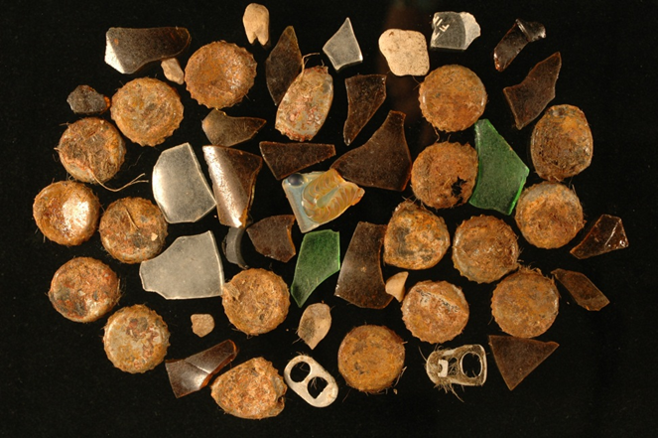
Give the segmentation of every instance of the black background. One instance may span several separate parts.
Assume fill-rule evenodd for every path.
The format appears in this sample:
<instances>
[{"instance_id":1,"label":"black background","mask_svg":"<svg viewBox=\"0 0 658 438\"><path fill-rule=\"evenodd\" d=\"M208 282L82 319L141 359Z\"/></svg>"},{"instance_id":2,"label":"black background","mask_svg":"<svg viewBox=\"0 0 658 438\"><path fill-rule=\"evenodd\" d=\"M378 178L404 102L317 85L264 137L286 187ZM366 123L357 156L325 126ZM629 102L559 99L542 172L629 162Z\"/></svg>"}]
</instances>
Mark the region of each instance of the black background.
<instances>
[{"instance_id":1,"label":"black background","mask_svg":"<svg viewBox=\"0 0 658 438\"><path fill-rule=\"evenodd\" d=\"M336 144L339 156L349 149L342 144L342 126L347 111L343 80L357 73L386 72L376 41L385 28L418 29L429 38L432 13L441 10L470 11L482 26L482 34L465 53L431 52L431 69L450 63L464 64L481 76L490 97L485 114L525 161L532 125L518 132L515 128L501 88L520 82L533 65L559 49L564 60L553 104L576 104L586 113L596 142L592 166L566 183L576 188L589 222L606 213L622 217L631 248L579 262L567 253L572 244L550 251L535 249L520 238L523 263L547 273L558 267L585 272L612 302L600 312L586 312L563 293L559 317L549 331L538 339L559 342L556 352L512 392L507 389L489 353L489 379L483 388L455 388L461 399L433 388L423 369L424 359L435 347L413 338L403 325L398 303L394 301L384 310L362 310L332 296L337 276L330 277L308 301L330 303L335 325L312 354L339 381L339 400L325 409L312 408L289 390L284 411L278 417L255 422L225 415L205 390L177 400L172 394L163 365L143 375L130 375L115 369L105 356L101 342L104 320L84 325L70 322L54 311L46 296L53 272L73 256L97 256L118 271L125 291L119 306L143 303L161 313L172 333L168 358L182 358L231 337L241 350L234 364L262 355L280 370L299 352L312 353L294 334L301 312L293 303L286 321L274 332L250 339L233 329L224 315L220 299L172 302L142 290L137 266L121 265L103 251L98 235L79 247L66 248L44 240L31 215L32 199L45 185L68 178L53 149L67 124L78 119L67 106L66 97L78 84L89 84L108 96L134 77L120 74L104 63L105 31L110 27L184 26L190 30L192 43L182 62L197 48L216 40L226 40L248 48L259 63L256 83L243 103L227 110L230 115L259 116L269 122L256 138L238 148L257 153L259 140L285 141L273 127L276 110L265 87L264 61L270 50L248 44L240 18L247 3L215 0L182 2L110 1L11 2L0 11L0 145L2 149L0 191L0 302L0 435L5 436L254 436L467 436L656 436L656 260L656 155L658 124L655 120L656 2L486 1L469 2L263 2L270 9L270 33L274 44L287 24L295 27L303 54L318 52L349 15L364 56L364 63L335 73L335 101L326 123L314 141ZM346 386L337 370L336 352L343 337L352 327L366 323L387 325L406 340L406 369L393 391L367 396ZM426 279L450 281L462 287L472 309L465 332L445 346L487 342L487 335L500 333L488 309L493 285L477 285L460 277L447 257L433 269L412 273L407 286ZM199 155L206 140L199 124L208 111L192 100L184 87L176 86L185 107L185 120L171 138L154 149L131 144L123 169L110 184L119 187L143 171L149 175L160 150L188 141ZM380 126L390 108L407 112L406 136L413 159L437 137L418 114L416 80L388 75L388 100L352 145L359 146ZM343 256L358 220L386 224L394 207L412 192L408 188L403 194L368 188L362 201L337 220L323 227L340 231ZM517 17L544 23L548 38L528 46L503 74L493 69L492 50ZM279 186L265 166L258 177L252 219L291 212ZM170 225L167 243L182 235L198 234L210 229L220 241L226 233L212 213L196 224ZM296 258L285 265L257 255L245 238L245 254L248 264L272 269L291 284ZM200 339L191 333L189 315L200 312L212 313L218 326L209 336ZM117 194L95 187L103 206L122 196L152 196L149 184L136 184ZM451 233L462 219L486 212L467 206L438 213L446 219ZM472 130L440 138L472 142ZM158 65L134 75L164 78ZM330 64L323 55L308 57L308 65ZM225 275L230 279L240 268L225 262ZM294 239L298 247L303 236L295 226ZM384 266L384 278L399 270ZM540 181L532 171L527 184ZM312 169L326 169L330 160Z\"/></svg>"}]
</instances>

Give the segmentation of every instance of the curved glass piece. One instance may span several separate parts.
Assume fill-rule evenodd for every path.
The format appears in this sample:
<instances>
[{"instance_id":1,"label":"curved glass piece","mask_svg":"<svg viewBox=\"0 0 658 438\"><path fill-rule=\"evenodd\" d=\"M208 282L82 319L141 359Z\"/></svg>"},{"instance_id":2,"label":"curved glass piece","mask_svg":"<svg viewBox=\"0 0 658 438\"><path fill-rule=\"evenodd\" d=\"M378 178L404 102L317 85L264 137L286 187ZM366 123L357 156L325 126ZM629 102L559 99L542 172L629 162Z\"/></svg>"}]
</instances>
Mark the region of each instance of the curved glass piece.
<instances>
[{"instance_id":1,"label":"curved glass piece","mask_svg":"<svg viewBox=\"0 0 658 438\"><path fill-rule=\"evenodd\" d=\"M323 282L332 275L340 270L340 242L339 233L331 230L322 230L311 232L305 235L301 245L294 276L290 291L292 296L299 307L301 308L314 290Z\"/></svg>"}]
</instances>

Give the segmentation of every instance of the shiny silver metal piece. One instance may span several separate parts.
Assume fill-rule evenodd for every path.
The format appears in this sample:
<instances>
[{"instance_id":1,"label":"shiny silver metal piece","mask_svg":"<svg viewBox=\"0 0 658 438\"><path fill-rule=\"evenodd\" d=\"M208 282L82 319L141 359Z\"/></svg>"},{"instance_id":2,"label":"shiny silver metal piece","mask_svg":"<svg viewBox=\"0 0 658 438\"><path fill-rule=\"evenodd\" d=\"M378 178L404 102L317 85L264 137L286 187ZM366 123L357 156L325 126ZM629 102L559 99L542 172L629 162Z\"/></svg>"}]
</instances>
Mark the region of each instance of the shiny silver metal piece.
<instances>
[{"instance_id":1,"label":"shiny silver metal piece","mask_svg":"<svg viewBox=\"0 0 658 438\"><path fill-rule=\"evenodd\" d=\"M469 386L482 386L486 382L487 374L487 364L486 353L484 349L481 345L471 344L448 350L437 350L430 354L426 362L426 371L430 379L438 387L449 389L454 385ZM478 357L480 364L480 370L478 374L474 376L470 376L465 372L463 362L465 357L470 354Z\"/></svg>"},{"instance_id":2,"label":"shiny silver metal piece","mask_svg":"<svg viewBox=\"0 0 658 438\"><path fill-rule=\"evenodd\" d=\"M312 406L321 408L331 405L336 399L338 395L338 387L333 376L326 371L319 363L309 356L303 355L299 355L291 360L287 365L284 371L284 378L288 386L303 399ZM304 363L308 365L310 370L307 376L300 382L294 381L291 377L291 371L298 363ZM317 397L313 397L308 390L308 386L315 377L326 381L326 386Z\"/></svg>"},{"instance_id":3,"label":"shiny silver metal piece","mask_svg":"<svg viewBox=\"0 0 658 438\"><path fill-rule=\"evenodd\" d=\"M337 72L345 67L361 63L363 60L363 56L354 32L349 16L339 29L325 44L322 49L329 59Z\"/></svg>"}]
</instances>

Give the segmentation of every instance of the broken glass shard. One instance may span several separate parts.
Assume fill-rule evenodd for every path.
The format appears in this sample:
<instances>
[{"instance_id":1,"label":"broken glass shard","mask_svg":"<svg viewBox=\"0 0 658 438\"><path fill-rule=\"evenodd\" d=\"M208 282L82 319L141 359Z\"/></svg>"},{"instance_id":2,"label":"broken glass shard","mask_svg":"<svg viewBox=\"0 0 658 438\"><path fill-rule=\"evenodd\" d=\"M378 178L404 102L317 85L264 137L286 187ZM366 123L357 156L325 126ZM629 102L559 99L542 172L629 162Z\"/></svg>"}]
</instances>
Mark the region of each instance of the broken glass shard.
<instances>
[{"instance_id":1,"label":"broken glass shard","mask_svg":"<svg viewBox=\"0 0 658 438\"><path fill-rule=\"evenodd\" d=\"M386 229L386 225L378 225L365 222L359 222L355 230L347 250L340 272L336 288L335 295L359 307L365 308L380 309L386 307L393 298L386 290L381 271L381 252Z\"/></svg>"},{"instance_id":2,"label":"broken glass shard","mask_svg":"<svg viewBox=\"0 0 658 438\"><path fill-rule=\"evenodd\" d=\"M527 21L520 19L516 19L513 27L505 35L494 49L494 61L496 70L501 71L505 70L528 43L533 42L546 37L545 27L540 23Z\"/></svg>"},{"instance_id":3,"label":"broken glass shard","mask_svg":"<svg viewBox=\"0 0 658 438\"><path fill-rule=\"evenodd\" d=\"M455 393L451 385L470 386L483 386L486 381L487 375L487 364L486 353L482 345L472 344L450 349L439 349L431 353L426 362L425 367L427 375L437 387ZM470 356L474 356L478 360L479 366L477 373L466 371L464 364L464 360Z\"/></svg>"},{"instance_id":4,"label":"broken glass shard","mask_svg":"<svg viewBox=\"0 0 658 438\"><path fill-rule=\"evenodd\" d=\"M336 71L339 71L345 67L361 63L364 60L349 17L348 17L337 32L326 42L322 49L331 62Z\"/></svg>"},{"instance_id":5,"label":"broken glass shard","mask_svg":"<svg viewBox=\"0 0 658 438\"><path fill-rule=\"evenodd\" d=\"M475 143L478 156L478 176L473 193L469 200L470 204L478 208L495 210L507 215L511 214L524 186L529 170L523 162L504 139L487 119L481 119L475 125Z\"/></svg>"},{"instance_id":6,"label":"broken glass shard","mask_svg":"<svg viewBox=\"0 0 658 438\"><path fill-rule=\"evenodd\" d=\"M213 145L228 147L248 141L265 125L266 120L258 118L246 117L234 117L228 116L225 112L215 109L213 109L202 122L202 128L208 139Z\"/></svg>"},{"instance_id":7,"label":"broken glass shard","mask_svg":"<svg viewBox=\"0 0 658 438\"><path fill-rule=\"evenodd\" d=\"M284 378L289 387L303 399L312 406L320 408L328 406L334 402L338 395L338 387L333 376L326 371L319 363L309 356L303 355L299 355L291 360L287 365L284 371ZM309 368L308 374L300 381L295 381L291 375L293 368L302 363L306 364ZM312 386L317 380L324 381L324 386L321 391L317 396L313 396L309 390L309 386Z\"/></svg>"},{"instance_id":8,"label":"broken glass shard","mask_svg":"<svg viewBox=\"0 0 658 438\"><path fill-rule=\"evenodd\" d=\"M250 44L253 44L257 38L261 46L266 46L269 41L269 11L265 6L255 3L250 3L245 9L243 17L243 23L246 35Z\"/></svg>"},{"instance_id":9,"label":"broken glass shard","mask_svg":"<svg viewBox=\"0 0 658 438\"><path fill-rule=\"evenodd\" d=\"M176 398L179 398L200 390L205 387L216 374L223 368L235 359L238 352L238 348L232 340L226 340L208 349L183 359L175 360L166 360L165 365L169 378L171 386Z\"/></svg>"},{"instance_id":10,"label":"broken glass shard","mask_svg":"<svg viewBox=\"0 0 658 438\"><path fill-rule=\"evenodd\" d=\"M561 66L561 57L560 52L557 52L539 63L532 69L521 83L516 85L504 88L503 92L514 116L516 128L520 130L538 117L548 104L555 96L555 88Z\"/></svg>"},{"instance_id":11,"label":"broken glass shard","mask_svg":"<svg viewBox=\"0 0 658 438\"><path fill-rule=\"evenodd\" d=\"M89 85L79 85L67 96L67 102L74 113L82 115L95 115L104 113L110 106L110 99L97 91Z\"/></svg>"},{"instance_id":12,"label":"broken glass shard","mask_svg":"<svg viewBox=\"0 0 658 438\"><path fill-rule=\"evenodd\" d=\"M174 82L180 85L184 84L184 73L177 59L175 58L169 58L161 61L161 66L164 75L169 81Z\"/></svg>"},{"instance_id":13,"label":"broken glass shard","mask_svg":"<svg viewBox=\"0 0 658 438\"><path fill-rule=\"evenodd\" d=\"M276 117L275 128L293 141L307 141L312 139L322 127L326 119L333 100L333 80L326 67L320 66L303 69L291 84L280 102Z\"/></svg>"},{"instance_id":14,"label":"broken glass shard","mask_svg":"<svg viewBox=\"0 0 658 438\"><path fill-rule=\"evenodd\" d=\"M278 181L290 175L329 158L335 156L335 147L331 144L301 143L281 143L264 141L260 143L260 151L266 163Z\"/></svg>"},{"instance_id":15,"label":"broken glass shard","mask_svg":"<svg viewBox=\"0 0 658 438\"><path fill-rule=\"evenodd\" d=\"M290 203L298 224L303 234L333 220L343 214L346 209L359 202L365 192L357 185L344 180L334 168L324 172L314 172L303 174L292 174L281 183Z\"/></svg>"},{"instance_id":16,"label":"broken glass shard","mask_svg":"<svg viewBox=\"0 0 658 438\"><path fill-rule=\"evenodd\" d=\"M588 277L581 273L562 269L557 269L551 272L555 278L566 288L579 306L591 311L598 311L609 304L609 300L591 281Z\"/></svg>"},{"instance_id":17,"label":"broken glass shard","mask_svg":"<svg viewBox=\"0 0 658 438\"><path fill-rule=\"evenodd\" d=\"M293 215L278 215L265 218L247 228L247 232L256 251L263 255L283 262L287 262L297 253L292 238L291 232L295 219Z\"/></svg>"},{"instance_id":18,"label":"broken glass shard","mask_svg":"<svg viewBox=\"0 0 658 438\"><path fill-rule=\"evenodd\" d=\"M395 298L398 302L402 302L406 293L405 284L409 274L407 271L403 271L396 274L387 279L385 284L385 288L386 292Z\"/></svg>"},{"instance_id":19,"label":"broken glass shard","mask_svg":"<svg viewBox=\"0 0 658 438\"><path fill-rule=\"evenodd\" d=\"M555 342L545 342L529 339L506 336L490 335L489 342L496 364L508 388L512 390L520 383L547 358L552 354L559 345Z\"/></svg>"},{"instance_id":20,"label":"broken glass shard","mask_svg":"<svg viewBox=\"0 0 658 438\"><path fill-rule=\"evenodd\" d=\"M314 290L323 282L332 275L340 270L340 242L339 233L331 230L322 230L308 233L304 236L297 261L294 278L291 287L291 294L298 306L301 308Z\"/></svg>"},{"instance_id":21,"label":"broken glass shard","mask_svg":"<svg viewBox=\"0 0 658 438\"><path fill-rule=\"evenodd\" d=\"M386 75L378 74L373 74L369 75L357 75L346 79L345 84L348 102L348 113L346 121L344 125L343 134L344 140L346 145L350 145L355 138L372 117L382 104L386 98Z\"/></svg>"},{"instance_id":22,"label":"broken glass shard","mask_svg":"<svg viewBox=\"0 0 658 438\"><path fill-rule=\"evenodd\" d=\"M378 42L380 50L387 62L392 73L397 76L423 76L427 74L430 66L429 57L425 36L421 33L416 31L396 29L388 29L380 37Z\"/></svg>"},{"instance_id":23,"label":"broken glass shard","mask_svg":"<svg viewBox=\"0 0 658 438\"><path fill-rule=\"evenodd\" d=\"M217 146L204 146L203 150L205 158L213 184L213 191L217 205L218 217L221 224L231 227L245 227L247 223L247 217L253 198L257 176L262 166L262 160L260 156L239 150Z\"/></svg>"},{"instance_id":24,"label":"broken glass shard","mask_svg":"<svg viewBox=\"0 0 658 438\"><path fill-rule=\"evenodd\" d=\"M438 12L434 14L432 24L433 31L430 42L430 49L443 49L461 51L466 50L473 41L480 36L480 27L475 18L472 14L465 12Z\"/></svg>"},{"instance_id":25,"label":"broken glass shard","mask_svg":"<svg viewBox=\"0 0 658 438\"><path fill-rule=\"evenodd\" d=\"M194 314L190 316L192 326L192 330L194 334L200 337L204 337L210 333L214 330L215 326L214 318L209 314Z\"/></svg>"},{"instance_id":26,"label":"broken glass shard","mask_svg":"<svg viewBox=\"0 0 658 438\"><path fill-rule=\"evenodd\" d=\"M286 92L291 84L299 74L302 68L302 57L295 32L293 26L287 26L276 45L272 50L265 63L267 86L275 105L279 105Z\"/></svg>"},{"instance_id":27,"label":"broken glass shard","mask_svg":"<svg viewBox=\"0 0 658 438\"><path fill-rule=\"evenodd\" d=\"M411 172L412 162L404 131L404 124L405 114L397 111L390 111L386 119L382 125L365 144L345 154L334 162L331 167L336 170L346 179L360 185L396 191L403 191L408 183Z\"/></svg>"},{"instance_id":28,"label":"broken glass shard","mask_svg":"<svg viewBox=\"0 0 658 438\"><path fill-rule=\"evenodd\" d=\"M621 218L606 214L604 214L599 217L590 230L580 243L569 252L578 259L583 259L607 253L615 250L627 248L629 244L622 222Z\"/></svg>"},{"instance_id":29,"label":"broken glass shard","mask_svg":"<svg viewBox=\"0 0 658 438\"><path fill-rule=\"evenodd\" d=\"M193 236L183 236L178 238L162 253L156 257L141 263L140 268L140 276L144 290L158 293L166 299L189 299L221 296L224 279L222 264L214 237L210 230L205 233Z\"/></svg>"},{"instance_id":30,"label":"broken glass shard","mask_svg":"<svg viewBox=\"0 0 658 438\"><path fill-rule=\"evenodd\" d=\"M152 184L153 194L156 202L162 211L168 223L196 222L211 211L215 206L215 200L190 143L186 143L181 145L164 150L161 154L153 169Z\"/></svg>"},{"instance_id":31,"label":"broken glass shard","mask_svg":"<svg viewBox=\"0 0 658 438\"><path fill-rule=\"evenodd\" d=\"M148 63L175 57L188 47L191 37L187 29L178 27L161 27L157 28L110 28L106 34L106 41L105 62L121 73L131 74L136 72Z\"/></svg>"},{"instance_id":32,"label":"broken glass shard","mask_svg":"<svg viewBox=\"0 0 658 438\"><path fill-rule=\"evenodd\" d=\"M249 268L244 260L242 253L242 240L245 230L244 228L230 227L228 232L222 243L222 249L226 258L229 262L237 265L244 270Z\"/></svg>"},{"instance_id":33,"label":"broken glass shard","mask_svg":"<svg viewBox=\"0 0 658 438\"><path fill-rule=\"evenodd\" d=\"M316 303L308 306L302 314L297 332L298 336L313 350L321 340L325 338L331 326L332 320L329 305L322 303Z\"/></svg>"}]
</instances>

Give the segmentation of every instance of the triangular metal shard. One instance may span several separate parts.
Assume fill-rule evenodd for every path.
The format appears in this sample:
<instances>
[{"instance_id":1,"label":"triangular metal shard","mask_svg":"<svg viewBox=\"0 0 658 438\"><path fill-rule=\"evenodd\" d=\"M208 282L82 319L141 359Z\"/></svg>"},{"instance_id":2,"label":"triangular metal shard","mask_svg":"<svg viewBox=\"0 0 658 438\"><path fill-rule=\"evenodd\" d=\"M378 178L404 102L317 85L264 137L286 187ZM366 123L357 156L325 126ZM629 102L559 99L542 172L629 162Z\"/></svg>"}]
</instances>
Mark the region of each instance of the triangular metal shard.
<instances>
[{"instance_id":1,"label":"triangular metal shard","mask_svg":"<svg viewBox=\"0 0 658 438\"><path fill-rule=\"evenodd\" d=\"M266 120L252 117L234 117L228 116L225 112L215 109L213 109L202 122L202 128L208 139L213 145L229 147L249 140L254 137L259 130L265 125Z\"/></svg>"},{"instance_id":2,"label":"triangular metal shard","mask_svg":"<svg viewBox=\"0 0 658 438\"><path fill-rule=\"evenodd\" d=\"M279 104L289 87L302 69L302 57L297 38L293 26L288 26L283 32L276 45L272 50L265 63L267 87L276 106Z\"/></svg>"},{"instance_id":3,"label":"triangular metal shard","mask_svg":"<svg viewBox=\"0 0 658 438\"><path fill-rule=\"evenodd\" d=\"M350 145L355 138L376 112L382 104L386 98L386 75L378 74L372 74L370 75L357 75L346 79L345 84L348 102L348 113L346 121L344 125L343 134L345 144Z\"/></svg>"},{"instance_id":4,"label":"triangular metal shard","mask_svg":"<svg viewBox=\"0 0 658 438\"><path fill-rule=\"evenodd\" d=\"M325 44L322 49L329 59L336 70L339 71L345 67L361 63L364 60L349 17L348 17L340 28Z\"/></svg>"},{"instance_id":5,"label":"triangular metal shard","mask_svg":"<svg viewBox=\"0 0 658 438\"><path fill-rule=\"evenodd\" d=\"M332 157L336 154L334 145L330 144L304 143L285 143L269 142L265 141L260 143L260 150L265 162L268 166L277 180L280 180L294 173Z\"/></svg>"},{"instance_id":6,"label":"triangular metal shard","mask_svg":"<svg viewBox=\"0 0 658 438\"><path fill-rule=\"evenodd\" d=\"M490 335L489 342L497 366L508 388L512 390L520 383L545 360L555 351L559 345L555 342L545 342L529 339L506 336Z\"/></svg>"}]
</instances>

